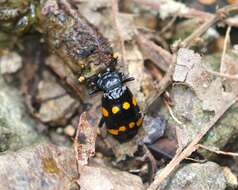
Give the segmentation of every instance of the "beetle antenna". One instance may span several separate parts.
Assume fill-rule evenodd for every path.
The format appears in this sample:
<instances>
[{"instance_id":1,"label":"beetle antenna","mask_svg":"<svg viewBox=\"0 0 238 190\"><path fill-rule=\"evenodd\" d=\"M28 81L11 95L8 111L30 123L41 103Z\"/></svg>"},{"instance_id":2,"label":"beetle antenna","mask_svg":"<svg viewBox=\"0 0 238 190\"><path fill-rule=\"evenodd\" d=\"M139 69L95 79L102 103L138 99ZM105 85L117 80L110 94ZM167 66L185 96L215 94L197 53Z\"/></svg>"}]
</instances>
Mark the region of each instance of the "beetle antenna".
<instances>
[{"instance_id":1,"label":"beetle antenna","mask_svg":"<svg viewBox=\"0 0 238 190\"><path fill-rule=\"evenodd\" d=\"M122 83L123 82L124 83L129 82L135 80L135 78L133 77L128 77L130 78L123 79Z\"/></svg>"}]
</instances>

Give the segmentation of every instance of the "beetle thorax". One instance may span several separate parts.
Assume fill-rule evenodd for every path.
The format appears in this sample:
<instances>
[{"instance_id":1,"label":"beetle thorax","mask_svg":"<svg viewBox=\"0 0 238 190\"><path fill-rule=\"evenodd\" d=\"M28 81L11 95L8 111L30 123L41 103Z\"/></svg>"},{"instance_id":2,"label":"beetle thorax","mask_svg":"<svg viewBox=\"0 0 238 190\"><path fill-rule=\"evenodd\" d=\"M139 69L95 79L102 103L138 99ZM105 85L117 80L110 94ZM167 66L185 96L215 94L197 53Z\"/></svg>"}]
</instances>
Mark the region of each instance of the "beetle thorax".
<instances>
[{"instance_id":1,"label":"beetle thorax","mask_svg":"<svg viewBox=\"0 0 238 190\"><path fill-rule=\"evenodd\" d=\"M110 99L117 99L122 95L125 90L125 87L123 86L121 77L117 72L113 71L108 71L99 76L97 83L99 89L101 89L104 93L104 97L108 97Z\"/></svg>"},{"instance_id":2,"label":"beetle thorax","mask_svg":"<svg viewBox=\"0 0 238 190\"><path fill-rule=\"evenodd\" d=\"M109 91L104 93L104 97L106 97L110 99L115 99L113 100L120 98L123 94L125 92L126 88L127 87L123 86L121 87L117 87L113 89L109 90Z\"/></svg>"}]
</instances>

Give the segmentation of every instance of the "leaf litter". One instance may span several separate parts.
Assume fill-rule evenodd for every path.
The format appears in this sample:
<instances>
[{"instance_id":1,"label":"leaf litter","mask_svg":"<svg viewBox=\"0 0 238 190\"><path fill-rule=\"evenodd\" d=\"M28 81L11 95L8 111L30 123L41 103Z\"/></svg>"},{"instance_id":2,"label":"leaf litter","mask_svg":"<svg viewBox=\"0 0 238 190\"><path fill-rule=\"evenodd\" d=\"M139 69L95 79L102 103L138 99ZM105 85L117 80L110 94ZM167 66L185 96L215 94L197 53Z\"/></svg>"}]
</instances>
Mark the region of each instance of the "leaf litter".
<instances>
[{"instance_id":1,"label":"leaf litter","mask_svg":"<svg viewBox=\"0 0 238 190\"><path fill-rule=\"evenodd\" d=\"M147 106L146 102L154 92L156 99L164 92L169 96L170 90L168 87L173 82L185 85L192 89L197 97L202 101L202 108L204 112L212 112L208 122L203 124L204 126L191 143L186 137L186 133L180 131L181 127L177 125L184 125L188 124L190 120L179 120L176 126L168 126L171 129L177 129L177 141L181 139L181 149L177 149L177 154L175 154L176 142L174 142L176 137L173 135L173 142L165 135L165 137L156 142L163 152L168 150L171 155L175 155L171 163L165 168L164 177L169 174L180 162L191 154L196 149L195 146L201 139L222 116L230 106L233 105L237 95L237 81L226 77L222 77L222 74L228 76L237 75L236 65L234 56L230 56L226 55L223 66L225 68L223 73L218 76L213 74L206 69L203 64L203 58L197 53L190 49L181 47L188 47L195 42L196 37L200 37L208 28L219 20L223 18L222 14L212 14L194 10L181 3L173 1L161 1L150 3L142 0L140 4L148 5L160 11L160 18L165 20L169 18L173 15L184 16L186 19L190 13L197 13L190 16L202 15L200 19L204 21L208 25L203 25L200 31L194 33L181 43L178 41L171 53L150 40L146 40L142 38L143 33L139 33L139 29L133 23L133 17L132 13L122 13L118 11L114 16L109 17L107 16L113 14L111 1L81 1L77 5L80 11L92 24L99 27L100 32L108 38L119 58L121 62L119 66L125 73L135 77L137 81L129 85L132 88L142 105ZM59 164L58 159L65 159L61 156L65 151L60 152L52 159L51 151L58 148L50 145L51 150L43 151L42 166L45 172L52 174L56 174L55 182L52 187L59 189L67 187L63 186L58 188L57 174L62 173L67 176L65 172L73 168L73 175L67 180L59 181L64 184L66 181L70 183L76 181L84 189L99 188L98 185L103 180L104 189L116 188L117 189L124 188L128 189L132 186L135 189L142 189L142 183L138 177L132 176L127 173L110 173L110 164L107 163L106 167L98 169L91 165L97 155L95 155L95 150L100 143L96 143L97 133L100 134L96 129L99 117L97 105L95 103L99 98L88 98L84 88L76 82L77 76L62 62L62 60L50 55L46 63L58 77L62 86L66 89L64 92L70 98L71 93L78 96L81 101L80 106L82 102L94 104L92 109L94 114L86 118L86 113L82 113L80 117L74 142L75 158L72 152L64 154L69 157L74 164L70 165ZM114 155L119 160L126 158L125 154L127 151L127 156L132 157L136 155L137 147L141 140L137 139L125 146L117 144L114 148ZM165 73L164 77L159 85L156 85L151 76L144 67L144 63L145 59L149 59L156 65L157 69ZM49 113L37 118L46 123L51 123L58 119L53 118L47 119ZM79 105L74 108L73 114L67 116L67 120L75 119ZM173 111L173 100L168 107L173 115L174 120L179 113ZM44 98L44 88L39 88L38 99ZM46 106L46 111L52 112L57 112L57 109L49 110L50 106ZM66 1L60 1L60 5L64 5L66 9L68 9ZM68 126L70 122L60 122L61 126ZM150 104L156 105L158 110L160 109L159 104L155 104L154 100ZM139 12L145 9L136 7ZM189 113L191 107L188 106L186 111ZM114 25L114 22L118 22L119 27ZM57 106L60 108L64 100ZM154 186L158 187L157 179ZM120 186L117 184L119 179L121 182ZM122 45L125 49L125 52L122 51ZM155 33L146 31L151 35ZM166 168L171 167L166 173ZM70 87L71 91L64 87ZM97 167L102 164L96 163ZM229 23L227 19L223 22ZM49 0L48 2L58 3ZM53 91L58 89L58 85ZM60 114L60 119L64 114ZM152 126L156 126L156 121ZM144 132L140 134L144 137ZM125 186L129 183L131 186ZM49 145L41 145L47 147ZM163 167L162 163L159 167ZM51 180L51 176L47 176Z\"/></svg>"}]
</instances>

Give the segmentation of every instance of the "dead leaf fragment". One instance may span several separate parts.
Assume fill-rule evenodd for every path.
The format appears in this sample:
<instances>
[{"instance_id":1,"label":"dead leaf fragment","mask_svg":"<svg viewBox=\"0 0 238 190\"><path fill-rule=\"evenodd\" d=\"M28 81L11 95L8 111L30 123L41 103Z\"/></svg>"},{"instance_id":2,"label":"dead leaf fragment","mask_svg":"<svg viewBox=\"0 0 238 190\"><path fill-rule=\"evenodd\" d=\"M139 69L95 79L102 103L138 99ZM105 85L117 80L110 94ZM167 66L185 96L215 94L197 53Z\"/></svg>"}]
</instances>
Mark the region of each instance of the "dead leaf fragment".
<instances>
[{"instance_id":1,"label":"dead leaf fragment","mask_svg":"<svg viewBox=\"0 0 238 190\"><path fill-rule=\"evenodd\" d=\"M209 111L215 111L215 112L219 111L220 108L221 110L221 106L227 103L227 100L232 100L230 99L234 98L234 95L230 93L224 92L222 85L222 82L220 78L217 78L211 83L208 89L203 96L203 109Z\"/></svg>"},{"instance_id":2,"label":"dead leaf fragment","mask_svg":"<svg viewBox=\"0 0 238 190\"><path fill-rule=\"evenodd\" d=\"M174 80L178 82L183 82L194 90L199 99L203 101L203 109L209 111L213 111L217 112L219 110L230 101L234 98L236 93L231 91L226 93L223 88L223 84L221 79L216 78L207 72L206 70L202 65L202 59L200 55L191 50L185 48L181 48L178 53L177 63L173 77Z\"/></svg>"},{"instance_id":3,"label":"dead leaf fragment","mask_svg":"<svg viewBox=\"0 0 238 190\"><path fill-rule=\"evenodd\" d=\"M173 76L173 80L177 82L184 82L187 78L188 73L192 71L193 66L198 64L201 62L201 58L199 54L194 53L194 51L183 48L182 48L178 51L177 62L175 67L175 71Z\"/></svg>"},{"instance_id":4,"label":"dead leaf fragment","mask_svg":"<svg viewBox=\"0 0 238 190\"><path fill-rule=\"evenodd\" d=\"M85 112L81 114L77 130L76 135L74 141L74 145L76 156L77 161L80 166L87 165L88 163L88 159L93 156L94 156L95 152L95 145L97 133L96 127L90 125L87 119L86 112Z\"/></svg>"}]
</instances>

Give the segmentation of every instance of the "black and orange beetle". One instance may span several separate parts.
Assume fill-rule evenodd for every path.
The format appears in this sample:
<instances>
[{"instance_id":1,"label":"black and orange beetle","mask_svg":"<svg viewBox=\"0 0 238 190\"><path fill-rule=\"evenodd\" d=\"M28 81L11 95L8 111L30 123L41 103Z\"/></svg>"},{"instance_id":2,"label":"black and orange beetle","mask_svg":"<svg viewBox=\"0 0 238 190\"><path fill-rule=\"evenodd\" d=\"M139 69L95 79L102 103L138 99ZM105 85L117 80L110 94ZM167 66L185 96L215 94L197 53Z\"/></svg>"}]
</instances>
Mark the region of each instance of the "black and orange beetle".
<instances>
[{"instance_id":1,"label":"black and orange beetle","mask_svg":"<svg viewBox=\"0 0 238 190\"><path fill-rule=\"evenodd\" d=\"M110 134L121 143L126 142L130 140L137 134L138 130L142 125L143 119L142 114L137 104L136 99L133 95L128 87L124 85L124 84L135 79L132 77L127 78L121 73L112 68L108 68L103 72L101 72L97 75L90 79L91 86L93 86L93 91L91 94L101 91L103 92L101 110L102 114L102 118L99 125L101 126L105 123L108 133Z\"/></svg>"}]
</instances>

